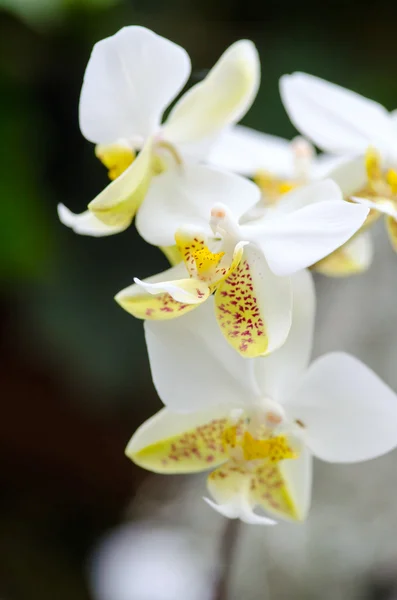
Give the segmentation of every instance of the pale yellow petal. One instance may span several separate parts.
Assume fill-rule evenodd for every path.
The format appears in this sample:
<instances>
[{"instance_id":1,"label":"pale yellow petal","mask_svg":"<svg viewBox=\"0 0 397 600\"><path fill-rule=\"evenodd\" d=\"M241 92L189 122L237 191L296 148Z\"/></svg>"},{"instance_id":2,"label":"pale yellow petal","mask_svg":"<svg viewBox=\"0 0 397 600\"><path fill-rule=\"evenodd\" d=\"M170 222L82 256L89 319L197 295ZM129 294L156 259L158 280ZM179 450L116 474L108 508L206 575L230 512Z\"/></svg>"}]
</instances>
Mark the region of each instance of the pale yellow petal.
<instances>
[{"instance_id":1,"label":"pale yellow petal","mask_svg":"<svg viewBox=\"0 0 397 600\"><path fill-rule=\"evenodd\" d=\"M265 326L261 316L258 303L255 296L249 264L246 260L234 265L226 277L218 286L215 294L216 316L222 332L230 344L241 354L247 357L255 357L265 353L268 346L268 339Z\"/></svg>"},{"instance_id":2,"label":"pale yellow petal","mask_svg":"<svg viewBox=\"0 0 397 600\"><path fill-rule=\"evenodd\" d=\"M137 158L126 171L104 189L88 206L89 210L94 213L97 218L107 225L114 226L119 226L130 223L143 200L146 194L153 174L152 165L152 142L149 140Z\"/></svg>"},{"instance_id":3,"label":"pale yellow petal","mask_svg":"<svg viewBox=\"0 0 397 600\"><path fill-rule=\"evenodd\" d=\"M221 505L227 505L233 503L240 495L245 494L249 485L251 476L244 463L234 460L230 460L212 472L207 479L207 486L208 490L217 503Z\"/></svg>"},{"instance_id":4,"label":"pale yellow petal","mask_svg":"<svg viewBox=\"0 0 397 600\"><path fill-rule=\"evenodd\" d=\"M182 261L182 257L179 248L175 245L171 246L161 246L159 247L160 249L164 254L171 265L172 266L174 266L178 264Z\"/></svg>"},{"instance_id":5,"label":"pale yellow petal","mask_svg":"<svg viewBox=\"0 0 397 600\"><path fill-rule=\"evenodd\" d=\"M144 281L134 280L137 282L121 291L116 295L115 299L122 308L137 318L157 320L173 319L193 309L207 299L210 294L210 289L206 284L198 280L192 278L167 281L158 281L158 276Z\"/></svg>"},{"instance_id":6,"label":"pale yellow petal","mask_svg":"<svg viewBox=\"0 0 397 600\"><path fill-rule=\"evenodd\" d=\"M251 41L241 40L229 47L203 81L191 88L176 104L172 110L164 126L164 134L167 139L176 144L189 143L204 139L218 132L223 128L239 120L245 113L252 103L258 90L260 75L260 66L257 50Z\"/></svg>"},{"instance_id":7,"label":"pale yellow petal","mask_svg":"<svg viewBox=\"0 0 397 600\"><path fill-rule=\"evenodd\" d=\"M192 473L206 470L225 462L228 458L223 440L223 433L228 421L224 410L213 410L191 415L187 414L172 414L166 408L150 419L135 433L126 450L127 456L137 464L151 471L163 473ZM149 437L156 438L152 442L142 447L140 438L149 435ZM156 429L155 436L150 436L150 428ZM167 430L172 432L172 428L176 430L176 434L167 435ZM160 433L163 428L163 438L158 439Z\"/></svg>"},{"instance_id":8,"label":"pale yellow petal","mask_svg":"<svg viewBox=\"0 0 397 600\"><path fill-rule=\"evenodd\" d=\"M251 502L259 506L266 511L278 517L285 518L289 520L300 520L299 512L288 487L288 483L282 474L281 463L272 463L269 461L264 461L261 465L256 468L252 476L250 483L250 496Z\"/></svg>"}]
</instances>

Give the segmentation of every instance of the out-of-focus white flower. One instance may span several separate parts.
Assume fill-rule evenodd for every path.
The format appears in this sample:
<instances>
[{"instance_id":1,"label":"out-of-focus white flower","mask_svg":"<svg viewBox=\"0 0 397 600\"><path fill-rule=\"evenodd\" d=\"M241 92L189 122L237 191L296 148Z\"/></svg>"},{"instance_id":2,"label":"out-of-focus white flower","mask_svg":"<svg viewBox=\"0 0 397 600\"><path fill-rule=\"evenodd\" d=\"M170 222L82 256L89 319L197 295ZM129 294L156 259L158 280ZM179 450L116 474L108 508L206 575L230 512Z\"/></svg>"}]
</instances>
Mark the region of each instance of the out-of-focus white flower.
<instances>
[{"instance_id":1,"label":"out-of-focus white flower","mask_svg":"<svg viewBox=\"0 0 397 600\"><path fill-rule=\"evenodd\" d=\"M213 499L206 501L223 515L252 523L271 524L272 520L254 513L255 507L260 507L272 516L289 520L301 520L306 517L310 503L311 489L312 455L329 462L355 462L367 460L386 453L397 445L397 396L369 369L355 358L341 353L326 354L309 366L314 322L315 300L310 274L304 271L294 275L294 317L290 335L284 347L267 358L244 359L229 348L216 327L211 307L207 305L172 324L165 322L145 322L145 329L153 380L160 397L167 406L138 429L127 446L126 453L136 463L152 471L162 473L192 473L214 468L208 479L208 489Z\"/></svg>"},{"instance_id":2,"label":"out-of-focus white flower","mask_svg":"<svg viewBox=\"0 0 397 600\"><path fill-rule=\"evenodd\" d=\"M331 169L341 161L340 157L325 155L317 156L314 148L310 142L301 136L289 141L283 138L263 133L241 125L237 125L224 131L210 150L208 161L211 165L253 178L263 192L263 200L267 204L277 201L281 195L296 187L310 182L325 177Z\"/></svg>"},{"instance_id":3,"label":"out-of-focus white flower","mask_svg":"<svg viewBox=\"0 0 397 600\"><path fill-rule=\"evenodd\" d=\"M93 597L97 600L174 600L178 599L195 600L210 600L213 594L213 580L215 573L211 571L211 566L194 548L194 540L185 530L168 527L162 527L154 522L125 525L114 531L103 540L92 556L90 563L90 578Z\"/></svg>"},{"instance_id":4,"label":"out-of-focus white flower","mask_svg":"<svg viewBox=\"0 0 397 600\"><path fill-rule=\"evenodd\" d=\"M397 171L393 169L383 170L380 154L375 150L370 148L366 154L366 161L367 185L361 192L360 198L353 196L352 199L366 206L371 209L371 223L384 214L386 227L390 241L394 250L397 252Z\"/></svg>"},{"instance_id":5,"label":"out-of-focus white flower","mask_svg":"<svg viewBox=\"0 0 397 600\"><path fill-rule=\"evenodd\" d=\"M237 125L224 131L210 152L209 159L211 164L252 178L262 191L262 198L244 217L245 221L251 221L261 217L269 206L282 202L285 194L298 187L325 178L333 179L340 186L345 200L364 187L367 180L363 160L358 162L348 158L327 154L317 155L311 143L303 137L298 137L290 142L282 138L265 134ZM340 277L360 273L368 269L372 261L373 249L370 235L366 232L361 232L345 244L313 266L312 269L326 275Z\"/></svg>"},{"instance_id":6,"label":"out-of-focus white flower","mask_svg":"<svg viewBox=\"0 0 397 600\"><path fill-rule=\"evenodd\" d=\"M280 90L283 103L292 122L300 131L325 151L353 158L347 160L343 170L346 183L353 177L354 185L348 184L350 191L349 197L355 196L367 198L366 205L372 209L365 228L376 220L382 213L386 215L386 226L393 249L397 250L397 111L389 112L381 105L354 92L305 73L295 73L281 77ZM372 249L368 234L364 233L346 248L347 252L352 250L358 259L361 253L361 265L366 263L365 256L370 261ZM339 253L320 264L318 270L339 267L346 271L345 264L349 267L349 257ZM353 268L357 261L353 258ZM357 271L363 270L359 265Z\"/></svg>"},{"instance_id":7,"label":"out-of-focus white flower","mask_svg":"<svg viewBox=\"0 0 397 600\"><path fill-rule=\"evenodd\" d=\"M136 317L146 319L173 319L197 307L215 293L215 310L218 323L225 338L238 352L247 357L269 354L284 343L291 325L292 296L289 275L313 264L346 242L362 226L368 212L365 208L343 201L340 190L334 182L327 180L291 192L277 205L268 211L262 218L240 226L237 218L225 206L217 205L212 210L212 217L206 229L181 228L174 237L184 262L160 274L142 281L135 278L135 284L116 294L116 300L123 308Z\"/></svg>"},{"instance_id":8,"label":"out-of-focus white flower","mask_svg":"<svg viewBox=\"0 0 397 600\"><path fill-rule=\"evenodd\" d=\"M194 183L194 194L203 198L211 187L218 195L218 200L228 204L228 195L233 195L234 176L195 163L206 157L211 145L224 128L238 121L248 110L256 95L260 78L259 58L254 44L247 40L238 41L229 47L203 81L194 86L180 98L162 124L163 112L185 85L190 73L190 59L183 48L143 27L133 26L121 29L117 34L101 41L95 45L85 73L80 102L80 126L84 136L97 145L96 153L108 168L110 177L115 180L89 204L87 212L76 216L60 204L59 215L62 221L78 233L99 236L116 233L128 227L146 197L145 202L137 215L137 228L141 235L152 244L150 224L157 219L157 209L166 206L172 212L174 191L183 191L186 209L193 216L200 212L200 204L190 203L191 188Z\"/></svg>"},{"instance_id":9,"label":"out-of-focus white flower","mask_svg":"<svg viewBox=\"0 0 397 600\"><path fill-rule=\"evenodd\" d=\"M320 148L326 152L341 155L364 155L369 146L376 148L390 167L397 163L397 124L396 113L387 111L381 104L342 87L313 76L303 73L297 72L290 75L283 75L280 80L280 93L285 108L292 122L299 131L310 139Z\"/></svg>"}]
</instances>

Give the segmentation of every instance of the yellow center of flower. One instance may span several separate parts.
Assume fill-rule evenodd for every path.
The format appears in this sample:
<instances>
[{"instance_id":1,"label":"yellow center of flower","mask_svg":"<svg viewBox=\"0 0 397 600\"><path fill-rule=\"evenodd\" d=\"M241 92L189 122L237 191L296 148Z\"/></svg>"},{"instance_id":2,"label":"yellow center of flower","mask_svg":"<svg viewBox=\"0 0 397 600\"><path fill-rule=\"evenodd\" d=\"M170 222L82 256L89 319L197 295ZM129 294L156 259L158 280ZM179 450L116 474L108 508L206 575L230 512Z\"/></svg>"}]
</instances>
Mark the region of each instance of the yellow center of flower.
<instances>
[{"instance_id":1,"label":"yellow center of flower","mask_svg":"<svg viewBox=\"0 0 397 600\"><path fill-rule=\"evenodd\" d=\"M276 203L281 196L300 186L302 182L291 180L284 180L273 175L266 171L259 171L253 176L253 180L261 190L266 203L272 204Z\"/></svg>"},{"instance_id":2,"label":"yellow center of flower","mask_svg":"<svg viewBox=\"0 0 397 600\"><path fill-rule=\"evenodd\" d=\"M95 147L95 153L97 157L108 170L108 175L111 180L115 180L117 178L130 166L136 157L136 154L130 147L119 144L106 145L100 144Z\"/></svg>"},{"instance_id":3,"label":"yellow center of flower","mask_svg":"<svg viewBox=\"0 0 397 600\"><path fill-rule=\"evenodd\" d=\"M211 277L214 273L214 271L219 264L222 258L225 254L225 252L221 252L215 253L211 252L208 247L204 246L192 252L193 257L196 265L198 277L204 279Z\"/></svg>"},{"instance_id":4,"label":"yellow center of flower","mask_svg":"<svg viewBox=\"0 0 397 600\"><path fill-rule=\"evenodd\" d=\"M297 458L296 452L292 450L285 435L257 437L244 428L241 422L224 429L222 436L222 440L226 450L231 457L245 461L268 460L273 463L288 459L293 459Z\"/></svg>"},{"instance_id":5,"label":"yellow center of flower","mask_svg":"<svg viewBox=\"0 0 397 600\"><path fill-rule=\"evenodd\" d=\"M95 149L95 153L97 157L108 170L108 175L111 180L117 179L132 163L136 157L136 152L126 144L116 143L107 145L103 144L98 144ZM153 146L153 150L152 165L153 175L158 175L165 171L167 167L167 154L178 165L182 164L182 158L173 145L163 140L159 140Z\"/></svg>"},{"instance_id":6,"label":"yellow center of flower","mask_svg":"<svg viewBox=\"0 0 397 600\"><path fill-rule=\"evenodd\" d=\"M227 274L230 264L225 264L222 260L225 255L224 251L214 253L207 247L205 238L199 235L193 236L182 231L178 231L175 235L176 245L182 257L190 276L199 280L206 282L210 285L216 284Z\"/></svg>"},{"instance_id":7,"label":"yellow center of flower","mask_svg":"<svg viewBox=\"0 0 397 600\"><path fill-rule=\"evenodd\" d=\"M397 204L397 171L393 169L389 169L385 171L382 167L382 162L381 157L377 150L371 147L367 151L365 157L365 164L368 181L368 190L373 200L377 200L381 202L386 200ZM360 195L364 195L365 192L360 194Z\"/></svg>"}]
</instances>

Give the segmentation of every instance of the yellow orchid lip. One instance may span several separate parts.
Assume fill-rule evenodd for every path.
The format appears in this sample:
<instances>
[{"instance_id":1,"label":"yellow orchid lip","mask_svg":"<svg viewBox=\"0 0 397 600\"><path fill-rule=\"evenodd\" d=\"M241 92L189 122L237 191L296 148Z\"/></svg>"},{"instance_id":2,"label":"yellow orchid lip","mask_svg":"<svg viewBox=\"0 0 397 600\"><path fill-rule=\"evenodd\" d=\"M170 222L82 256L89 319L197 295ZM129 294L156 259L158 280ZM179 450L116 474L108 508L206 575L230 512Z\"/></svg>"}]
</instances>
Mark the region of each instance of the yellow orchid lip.
<instances>
[{"instance_id":1,"label":"yellow orchid lip","mask_svg":"<svg viewBox=\"0 0 397 600\"><path fill-rule=\"evenodd\" d=\"M171 437L160 440L133 451L129 446L126 455L139 465L152 471L160 473L193 473L215 468L208 476L209 491L216 497L221 493L249 493L253 505L258 505L288 519L300 520L297 508L290 494L281 466L282 461L298 458L298 453L292 448L286 435L282 434L274 435L272 428L260 427L254 431L250 431L252 424L248 414L240 412L237 422L232 415L212 419ZM262 422L267 421L265 412Z\"/></svg>"}]
</instances>

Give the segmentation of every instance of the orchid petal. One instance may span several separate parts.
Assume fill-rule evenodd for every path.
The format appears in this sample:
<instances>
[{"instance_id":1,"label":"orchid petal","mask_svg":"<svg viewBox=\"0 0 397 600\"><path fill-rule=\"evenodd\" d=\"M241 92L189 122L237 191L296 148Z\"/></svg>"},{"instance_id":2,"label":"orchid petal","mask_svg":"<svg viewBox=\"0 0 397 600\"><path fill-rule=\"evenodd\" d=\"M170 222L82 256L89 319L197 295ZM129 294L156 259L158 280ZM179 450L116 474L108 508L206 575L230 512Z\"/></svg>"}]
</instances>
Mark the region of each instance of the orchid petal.
<instances>
[{"instance_id":1,"label":"orchid petal","mask_svg":"<svg viewBox=\"0 0 397 600\"><path fill-rule=\"evenodd\" d=\"M368 181L364 157L349 158L345 159L338 164L327 173L327 177L335 182L341 190L343 196L346 200L356 193L360 192L366 185Z\"/></svg>"},{"instance_id":2,"label":"orchid petal","mask_svg":"<svg viewBox=\"0 0 397 600\"><path fill-rule=\"evenodd\" d=\"M237 122L249 109L257 93L260 79L260 65L257 51L253 43L247 40L241 40L229 47L203 81L197 84L186 93L176 104L172 110L164 126L163 132L166 139L175 144L189 144L200 141L216 134L223 128Z\"/></svg>"},{"instance_id":3,"label":"orchid petal","mask_svg":"<svg viewBox=\"0 0 397 600\"><path fill-rule=\"evenodd\" d=\"M97 219L95 215L88 210L79 214L72 213L67 207L62 204L58 204L58 215L61 222L65 225L70 228L76 233L82 235L87 235L95 237L99 237L111 235L118 233L124 230L129 226L129 222L126 222L118 226L110 226Z\"/></svg>"},{"instance_id":4,"label":"orchid petal","mask_svg":"<svg viewBox=\"0 0 397 600\"><path fill-rule=\"evenodd\" d=\"M343 277L361 273L367 270L370 266L372 262L374 253L372 239L369 233L365 231L357 234L350 240L338 249L320 261L313 265L312 269L321 274L333 277Z\"/></svg>"},{"instance_id":5,"label":"orchid petal","mask_svg":"<svg viewBox=\"0 0 397 600\"><path fill-rule=\"evenodd\" d=\"M326 201L342 200L343 198L341 191L336 183L327 178L325 181L318 181L298 187L282 195L278 202L265 213L265 217L273 218L295 212L302 208Z\"/></svg>"},{"instance_id":6,"label":"orchid petal","mask_svg":"<svg viewBox=\"0 0 397 600\"><path fill-rule=\"evenodd\" d=\"M122 290L114 298L122 308L137 318L146 319L159 319L164 320L173 319L195 308L209 296L210 291L207 285L191 279L183 279L186 275L186 270L183 264L179 264L161 273L138 282Z\"/></svg>"},{"instance_id":7,"label":"orchid petal","mask_svg":"<svg viewBox=\"0 0 397 600\"><path fill-rule=\"evenodd\" d=\"M280 462L280 469L282 477L288 484L290 496L293 500L297 516L300 521L304 521L307 517L310 508L312 489L312 477L313 463L312 454L304 443L299 443L298 458L291 460L285 460Z\"/></svg>"},{"instance_id":8,"label":"orchid petal","mask_svg":"<svg viewBox=\"0 0 397 600\"><path fill-rule=\"evenodd\" d=\"M241 125L237 125L223 131L213 146L207 159L209 163L217 167L244 175L251 176L258 172L263 170L280 177L294 177L294 162L292 149L289 141L283 138L262 133Z\"/></svg>"},{"instance_id":9,"label":"orchid petal","mask_svg":"<svg viewBox=\"0 0 397 600\"><path fill-rule=\"evenodd\" d=\"M305 374L298 390L287 402L288 414L302 425L305 442L314 455L323 460L331 462L357 462L371 459L386 453L397 446L397 396L375 373L357 359L344 353L330 353L316 360Z\"/></svg>"},{"instance_id":10,"label":"orchid petal","mask_svg":"<svg viewBox=\"0 0 397 600\"><path fill-rule=\"evenodd\" d=\"M221 515L231 519L239 518L242 521L248 524L263 525L275 525L278 523L270 518L258 515L254 512L247 503L243 495L235 497L231 502L223 504L219 504L206 497L203 498L208 505Z\"/></svg>"},{"instance_id":11,"label":"orchid petal","mask_svg":"<svg viewBox=\"0 0 397 600\"><path fill-rule=\"evenodd\" d=\"M251 182L237 175L220 171L201 165L184 164L183 166L171 168L153 179L150 189L137 215L136 226L140 234L145 240L154 245L168 246L173 244L176 231L181 227L187 224L192 227L201 228L210 235L209 221L212 207L217 203L223 203L228 207L237 220L260 199L260 190Z\"/></svg>"},{"instance_id":12,"label":"orchid petal","mask_svg":"<svg viewBox=\"0 0 397 600\"><path fill-rule=\"evenodd\" d=\"M332 175L329 174L347 161L352 159L348 159L344 156L329 154L325 153L317 155L315 162L314 160L310 171L310 179L314 181L327 178L332 178ZM359 160L363 161L362 156Z\"/></svg>"},{"instance_id":13,"label":"orchid petal","mask_svg":"<svg viewBox=\"0 0 397 600\"><path fill-rule=\"evenodd\" d=\"M149 470L160 473L190 473L203 471L227 461L228 458L223 441L223 433L228 423L228 411L223 407L212 407L206 410L187 414L173 413L165 407L139 427L132 437L126 449L126 455L137 464Z\"/></svg>"},{"instance_id":14,"label":"orchid petal","mask_svg":"<svg viewBox=\"0 0 397 600\"><path fill-rule=\"evenodd\" d=\"M388 113L383 106L356 93L316 77L300 72L286 75L280 79L280 93L285 108L292 122L300 132L307 136L318 146L325 151L337 154L363 154L369 145L373 145L380 150L387 150L391 135L390 118Z\"/></svg>"},{"instance_id":15,"label":"orchid petal","mask_svg":"<svg viewBox=\"0 0 397 600\"><path fill-rule=\"evenodd\" d=\"M134 280L136 284L149 294L155 296L164 294L168 294L176 301L180 303L199 304L207 299L210 294L210 290L207 284L197 279L189 278L165 282L158 282L142 281L136 278Z\"/></svg>"},{"instance_id":16,"label":"orchid petal","mask_svg":"<svg viewBox=\"0 0 397 600\"><path fill-rule=\"evenodd\" d=\"M198 410L211 406L222 404L239 407L251 401L260 394L254 379L252 361L245 360L229 346L220 333L215 320L213 299L209 298L206 303L193 312L172 322L145 321L145 332L151 370L154 384L161 400L173 410L180 411Z\"/></svg>"},{"instance_id":17,"label":"orchid petal","mask_svg":"<svg viewBox=\"0 0 397 600\"><path fill-rule=\"evenodd\" d=\"M313 278L309 271L304 270L295 274L291 277L293 299L292 320L291 328L286 341L283 346L269 356L256 358L254 362L255 375L262 397L269 397L283 405L287 396L291 394L300 381L302 376L309 364L312 349L314 330L316 299Z\"/></svg>"},{"instance_id":18,"label":"orchid petal","mask_svg":"<svg viewBox=\"0 0 397 600\"><path fill-rule=\"evenodd\" d=\"M265 461L258 465L252 474L249 497L250 503L258 506L275 517L290 521L301 521L306 518L310 503L312 476L312 462L310 453L305 449L303 444L299 444L301 453L296 459L285 460L275 463ZM217 469L217 471L224 470L225 464Z\"/></svg>"},{"instance_id":19,"label":"orchid petal","mask_svg":"<svg viewBox=\"0 0 397 600\"><path fill-rule=\"evenodd\" d=\"M250 500L254 505L258 505L267 512L278 518L296 521L300 519L294 500L291 495L288 483L284 478L282 474L281 467L282 462L274 464L267 461L256 467L252 475L252 480L250 492ZM222 466L217 470L222 470Z\"/></svg>"},{"instance_id":20,"label":"orchid petal","mask_svg":"<svg viewBox=\"0 0 397 600\"><path fill-rule=\"evenodd\" d=\"M171 266L174 266L178 264L182 261L182 257L178 248L174 243L173 245L169 246L160 246L159 248L163 253L169 262Z\"/></svg>"},{"instance_id":21,"label":"orchid petal","mask_svg":"<svg viewBox=\"0 0 397 600\"><path fill-rule=\"evenodd\" d=\"M271 353L285 342L291 326L292 296L289 278L283 278L273 275L260 251L250 244L244 248L244 253L241 261L218 286L215 294L216 312L217 319L223 334L227 340L243 357L254 357Z\"/></svg>"},{"instance_id":22,"label":"orchid petal","mask_svg":"<svg viewBox=\"0 0 397 600\"><path fill-rule=\"evenodd\" d=\"M107 186L88 206L89 210L100 220L106 225L111 226L127 227L131 222L138 208L143 201L149 187L152 175L152 142L149 140L136 159L121 175Z\"/></svg>"},{"instance_id":23,"label":"orchid petal","mask_svg":"<svg viewBox=\"0 0 397 600\"><path fill-rule=\"evenodd\" d=\"M249 489L252 476L245 468L236 461L231 460L219 467L208 476L207 481L207 488L211 495L217 501L215 502L208 498L203 498L212 508L227 518L239 518L243 521L252 524L274 525L275 521L266 517L262 517L254 513L252 509L252 505L249 500Z\"/></svg>"},{"instance_id":24,"label":"orchid petal","mask_svg":"<svg viewBox=\"0 0 397 600\"><path fill-rule=\"evenodd\" d=\"M256 224L244 226L243 233L245 238L255 243L262 251L266 257L270 268L276 275L285 276L312 265L320 260L348 241L359 229L364 223L369 211L362 206L362 210L356 211L354 204L336 199L313 203L289 214L262 221ZM332 182L327 180L314 185L319 186L323 183L325 192Z\"/></svg>"},{"instance_id":25,"label":"orchid petal","mask_svg":"<svg viewBox=\"0 0 397 600\"><path fill-rule=\"evenodd\" d=\"M362 205L378 213L390 216L392 218L397 219L397 211L393 202L388 200L381 200L373 201L366 198L360 197L352 197L351 199L358 204Z\"/></svg>"},{"instance_id":26,"label":"orchid petal","mask_svg":"<svg viewBox=\"0 0 397 600\"><path fill-rule=\"evenodd\" d=\"M130 26L122 29L116 34L97 43L94 47L86 69L80 100L80 125L83 135L91 142L108 144L123 138L144 140L156 130L160 124L162 113L183 87L190 73L190 59L183 48L145 28L137 26Z\"/></svg>"}]
</instances>

